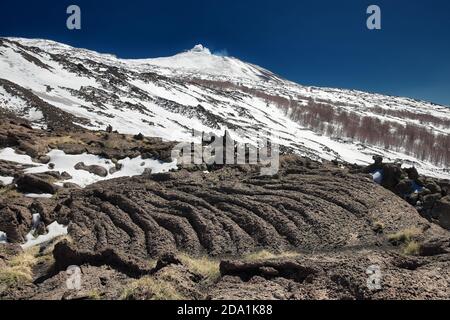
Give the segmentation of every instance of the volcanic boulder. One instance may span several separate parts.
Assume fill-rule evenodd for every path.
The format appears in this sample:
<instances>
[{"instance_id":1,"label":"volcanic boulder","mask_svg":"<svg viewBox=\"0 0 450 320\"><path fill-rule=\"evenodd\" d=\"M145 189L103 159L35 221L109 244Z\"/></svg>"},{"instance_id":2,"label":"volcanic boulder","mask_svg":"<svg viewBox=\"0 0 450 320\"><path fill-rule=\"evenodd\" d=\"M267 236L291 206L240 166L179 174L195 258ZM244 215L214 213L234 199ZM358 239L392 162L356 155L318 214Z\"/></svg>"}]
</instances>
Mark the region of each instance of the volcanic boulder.
<instances>
[{"instance_id":1,"label":"volcanic boulder","mask_svg":"<svg viewBox=\"0 0 450 320\"><path fill-rule=\"evenodd\" d=\"M74 168L77 170L83 170L91 173L101 177L106 177L108 174L108 170L105 168L101 166L97 165L90 165L88 166L86 165L82 162L78 163L77 163Z\"/></svg>"},{"instance_id":2,"label":"volcanic boulder","mask_svg":"<svg viewBox=\"0 0 450 320\"><path fill-rule=\"evenodd\" d=\"M38 193L38 194L42 193L55 194L58 189L58 187L47 181L35 175L27 174L23 175L20 175L16 178L15 178L14 182L17 186L18 190L25 193Z\"/></svg>"}]
</instances>

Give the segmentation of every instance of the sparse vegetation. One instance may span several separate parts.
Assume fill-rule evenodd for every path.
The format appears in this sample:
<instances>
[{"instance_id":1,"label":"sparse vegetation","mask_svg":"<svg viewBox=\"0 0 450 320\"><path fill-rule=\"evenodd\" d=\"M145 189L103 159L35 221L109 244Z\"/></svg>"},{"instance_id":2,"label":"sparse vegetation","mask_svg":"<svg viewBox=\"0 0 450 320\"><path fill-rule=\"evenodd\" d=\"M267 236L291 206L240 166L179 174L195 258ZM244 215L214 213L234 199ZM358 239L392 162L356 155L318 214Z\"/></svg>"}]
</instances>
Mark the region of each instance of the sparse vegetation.
<instances>
[{"instance_id":1,"label":"sparse vegetation","mask_svg":"<svg viewBox=\"0 0 450 320\"><path fill-rule=\"evenodd\" d=\"M420 253L420 249L421 247L419 243L415 241L411 241L404 247L403 252L406 255L417 255Z\"/></svg>"},{"instance_id":2,"label":"sparse vegetation","mask_svg":"<svg viewBox=\"0 0 450 320\"><path fill-rule=\"evenodd\" d=\"M70 243L74 242L73 241L72 238L68 235L61 235L63 236L59 236L51 240L51 241L40 254L39 256L40 258L45 257L50 257L52 260L53 258L53 251L55 247L56 244L64 240Z\"/></svg>"},{"instance_id":3,"label":"sparse vegetation","mask_svg":"<svg viewBox=\"0 0 450 320\"><path fill-rule=\"evenodd\" d=\"M38 260L36 257L38 248L33 248L13 257L5 263L8 265L4 268L0 269L0 289L3 290L16 287L22 284L26 284L31 282L33 278L33 272L32 270L33 266L37 264Z\"/></svg>"},{"instance_id":4,"label":"sparse vegetation","mask_svg":"<svg viewBox=\"0 0 450 320\"><path fill-rule=\"evenodd\" d=\"M403 253L407 255L415 255L419 254L420 249L420 245L417 241L413 240L423 232L417 227L411 227L413 228L408 228L400 231L394 234L388 235L388 240L395 245L403 244Z\"/></svg>"},{"instance_id":5,"label":"sparse vegetation","mask_svg":"<svg viewBox=\"0 0 450 320\"><path fill-rule=\"evenodd\" d=\"M373 224L373 225L372 229L377 233L382 233L385 227L384 223L383 223L379 221L375 221Z\"/></svg>"},{"instance_id":6,"label":"sparse vegetation","mask_svg":"<svg viewBox=\"0 0 450 320\"><path fill-rule=\"evenodd\" d=\"M184 265L190 270L195 273L202 275L210 281L216 280L220 275L219 265L220 261L205 256L201 257L193 257L183 253L179 254L179 258Z\"/></svg>"},{"instance_id":7,"label":"sparse vegetation","mask_svg":"<svg viewBox=\"0 0 450 320\"><path fill-rule=\"evenodd\" d=\"M100 292L96 289L94 289L89 292L88 293L87 295L89 299L94 300L101 300L101 296Z\"/></svg>"},{"instance_id":8,"label":"sparse vegetation","mask_svg":"<svg viewBox=\"0 0 450 320\"><path fill-rule=\"evenodd\" d=\"M105 148L112 149L120 149L120 148L122 144L118 139L109 139L105 141L104 140L103 144Z\"/></svg>"},{"instance_id":9,"label":"sparse vegetation","mask_svg":"<svg viewBox=\"0 0 450 320\"><path fill-rule=\"evenodd\" d=\"M396 110L388 108L383 108L379 106L375 106L370 110L378 114L390 116L402 119L407 119L419 121L421 123L429 123L435 126L440 127L450 127L450 119L446 118L441 118L428 113L413 112L406 110Z\"/></svg>"},{"instance_id":10,"label":"sparse vegetation","mask_svg":"<svg viewBox=\"0 0 450 320\"><path fill-rule=\"evenodd\" d=\"M63 136L59 137L50 137L46 139L46 142L50 145L72 144L84 144L82 140L76 139L71 136Z\"/></svg>"},{"instance_id":11,"label":"sparse vegetation","mask_svg":"<svg viewBox=\"0 0 450 320\"><path fill-rule=\"evenodd\" d=\"M139 299L140 300L181 300L185 299L176 289L170 282L163 280L150 277L143 277L139 279L134 281L130 285L126 287L122 295L122 299L129 300Z\"/></svg>"},{"instance_id":12,"label":"sparse vegetation","mask_svg":"<svg viewBox=\"0 0 450 320\"><path fill-rule=\"evenodd\" d=\"M0 186L0 196L2 196L8 198L17 198L22 196L22 194L17 191L14 186L10 185L9 185L2 188Z\"/></svg>"},{"instance_id":13,"label":"sparse vegetation","mask_svg":"<svg viewBox=\"0 0 450 320\"><path fill-rule=\"evenodd\" d=\"M280 253L273 253L269 251L265 250L261 250L244 256L243 259L247 261L262 260L269 259L284 258L295 257L299 255L299 253L288 251Z\"/></svg>"},{"instance_id":14,"label":"sparse vegetation","mask_svg":"<svg viewBox=\"0 0 450 320\"><path fill-rule=\"evenodd\" d=\"M399 244L403 243L406 244L412 241L413 238L416 237L422 233L422 232L419 228L415 227L411 227L411 228L404 229L396 233L389 235L388 238L389 241L395 244Z\"/></svg>"},{"instance_id":15,"label":"sparse vegetation","mask_svg":"<svg viewBox=\"0 0 450 320\"><path fill-rule=\"evenodd\" d=\"M69 236L62 236L52 240L52 242L41 251L41 246L36 246L32 247L6 261L6 267L0 269L0 291L17 287L21 285L31 283L33 280L33 267L38 264L44 264L50 267L54 262L53 252L55 244L63 240L72 241Z\"/></svg>"}]
</instances>

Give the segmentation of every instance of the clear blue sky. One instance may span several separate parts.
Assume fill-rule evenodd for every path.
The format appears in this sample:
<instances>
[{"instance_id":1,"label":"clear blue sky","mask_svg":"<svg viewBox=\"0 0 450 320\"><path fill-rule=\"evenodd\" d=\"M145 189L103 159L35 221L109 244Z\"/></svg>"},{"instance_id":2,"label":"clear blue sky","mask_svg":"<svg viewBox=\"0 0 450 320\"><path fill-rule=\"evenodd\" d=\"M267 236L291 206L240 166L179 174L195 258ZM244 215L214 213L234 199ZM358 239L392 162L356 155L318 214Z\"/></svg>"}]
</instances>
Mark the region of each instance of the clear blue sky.
<instances>
[{"instance_id":1,"label":"clear blue sky","mask_svg":"<svg viewBox=\"0 0 450 320\"><path fill-rule=\"evenodd\" d=\"M367 91L412 97L450 105L450 0L328 0L290 0L267 1L263 0L186 0L182 1L166 0L131 0L123 1L107 0L82 1L78 0L30 1L17 0L0 2L0 36L13 36L46 38L102 52L113 53L120 57L129 58L168 56L202 43L214 51L226 50L230 55L262 66L286 78L302 84L359 89ZM69 31L65 26L67 16L65 12L69 4L78 4L82 11L82 31ZM382 31L369 31L366 27L366 8L371 4L380 5L382 12Z\"/></svg>"}]
</instances>

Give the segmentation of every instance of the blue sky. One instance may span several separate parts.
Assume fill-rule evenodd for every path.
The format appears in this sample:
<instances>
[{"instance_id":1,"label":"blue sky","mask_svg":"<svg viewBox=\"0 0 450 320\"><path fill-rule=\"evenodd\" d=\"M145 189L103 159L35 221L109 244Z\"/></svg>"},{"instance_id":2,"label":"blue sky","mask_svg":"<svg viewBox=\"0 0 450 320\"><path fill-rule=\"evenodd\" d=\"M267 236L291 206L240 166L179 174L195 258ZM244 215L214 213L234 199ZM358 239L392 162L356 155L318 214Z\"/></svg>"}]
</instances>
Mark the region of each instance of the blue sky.
<instances>
[{"instance_id":1,"label":"blue sky","mask_svg":"<svg viewBox=\"0 0 450 320\"><path fill-rule=\"evenodd\" d=\"M262 66L288 79L307 85L338 87L405 96L432 101L450 106L450 0L347 0L343 1L321 0L300 1L234 0L223 1L209 0L176 1L172 0L133 0L121 1L111 0L79 1L51 0L31 1L3 1L0 5L0 36L14 36L46 38L102 52L113 53L120 57L129 58L168 56L202 43L213 51L226 51L231 55ZM82 30L70 31L65 27L66 9L69 4L78 4L82 11ZM382 14L382 30L371 31L366 28L366 8L371 4L380 5Z\"/></svg>"}]
</instances>

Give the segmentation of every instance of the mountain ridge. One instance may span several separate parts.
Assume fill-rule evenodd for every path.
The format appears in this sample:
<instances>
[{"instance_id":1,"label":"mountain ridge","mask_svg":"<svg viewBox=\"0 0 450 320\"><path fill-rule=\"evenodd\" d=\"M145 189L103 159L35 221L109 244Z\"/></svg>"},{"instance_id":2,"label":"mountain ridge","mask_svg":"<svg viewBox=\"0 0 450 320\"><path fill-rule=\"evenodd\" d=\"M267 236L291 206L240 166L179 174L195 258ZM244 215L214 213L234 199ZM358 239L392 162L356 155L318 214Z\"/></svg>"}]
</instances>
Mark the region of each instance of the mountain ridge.
<instances>
[{"instance_id":1,"label":"mountain ridge","mask_svg":"<svg viewBox=\"0 0 450 320\"><path fill-rule=\"evenodd\" d=\"M267 68L259 66L253 63L241 60L237 57L230 55L222 56L224 55L218 55L207 47L200 43L190 49L186 49L172 55L143 58L123 58L113 53L103 52L96 51L92 49L82 48L77 47L53 40L41 38L6 37L0 36L0 39L5 39L15 41L23 42L30 46L37 46L40 48L45 48L45 43L60 46L69 50L75 49L97 54L102 56L114 58L118 60L129 61L150 61L155 59L170 58L185 53L196 52L194 49L199 45L211 55L219 57L227 57L236 59L250 65L256 66L259 68L270 72ZM450 105L448 105L424 99L410 97L402 95L391 94L383 92L373 91L354 88L350 88L327 86L320 86L312 84L308 85L302 84L293 80L291 80L279 74L273 73L279 79L287 82L306 87L318 89L344 90L349 92L370 94L388 97L406 99L421 103L425 103L440 107L450 108Z\"/></svg>"}]
</instances>

